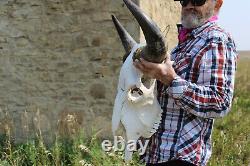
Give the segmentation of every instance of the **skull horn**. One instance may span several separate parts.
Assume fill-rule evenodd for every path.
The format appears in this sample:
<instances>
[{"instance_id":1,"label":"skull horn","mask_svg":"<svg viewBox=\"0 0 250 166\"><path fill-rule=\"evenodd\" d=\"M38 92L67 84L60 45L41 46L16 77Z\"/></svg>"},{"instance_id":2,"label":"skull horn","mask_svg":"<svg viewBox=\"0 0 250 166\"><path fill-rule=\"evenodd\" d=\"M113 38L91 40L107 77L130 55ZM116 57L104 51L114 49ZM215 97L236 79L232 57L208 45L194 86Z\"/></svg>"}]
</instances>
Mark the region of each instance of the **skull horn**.
<instances>
[{"instance_id":1,"label":"skull horn","mask_svg":"<svg viewBox=\"0 0 250 166\"><path fill-rule=\"evenodd\" d=\"M149 61L158 63L162 62L165 58L166 54L166 45L164 39L164 37L161 32L159 28L154 21L149 18L139 7L130 0L123 0L126 5L130 11L136 19L141 27L146 40L147 45L141 51L141 56L145 59Z\"/></svg>"},{"instance_id":2,"label":"skull horn","mask_svg":"<svg viewBox=\"0 0 250 166\"><path fill-rule=\"evenodd\" d=\"M135 46L136 42L130 35L126 30L121 24L118 20L114 15L112 15L112 19L117 31L122 42L124 48L126 52L126 54L129 54L132 48Z\"/></svg>"}]
</instances>

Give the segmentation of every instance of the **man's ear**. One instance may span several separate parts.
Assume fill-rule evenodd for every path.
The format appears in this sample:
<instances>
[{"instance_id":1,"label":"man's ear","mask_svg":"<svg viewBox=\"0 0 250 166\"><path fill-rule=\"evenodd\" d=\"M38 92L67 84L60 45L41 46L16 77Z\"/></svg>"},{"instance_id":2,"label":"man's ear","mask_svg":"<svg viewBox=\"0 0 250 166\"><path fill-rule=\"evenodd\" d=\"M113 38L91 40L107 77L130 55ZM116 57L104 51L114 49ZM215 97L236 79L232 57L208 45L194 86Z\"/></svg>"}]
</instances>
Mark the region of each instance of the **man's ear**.
<instances>
[{"instance_id":1,"label":"man's ear","mask_svg":"<svg viewBox=\"0 0 250 166\"><path fill-rule=\"evenodd\" d=\"M223 3L223 0L216 0L215 11L215 12L219 12L220 9Z\"/></svg>"}]
</instances>

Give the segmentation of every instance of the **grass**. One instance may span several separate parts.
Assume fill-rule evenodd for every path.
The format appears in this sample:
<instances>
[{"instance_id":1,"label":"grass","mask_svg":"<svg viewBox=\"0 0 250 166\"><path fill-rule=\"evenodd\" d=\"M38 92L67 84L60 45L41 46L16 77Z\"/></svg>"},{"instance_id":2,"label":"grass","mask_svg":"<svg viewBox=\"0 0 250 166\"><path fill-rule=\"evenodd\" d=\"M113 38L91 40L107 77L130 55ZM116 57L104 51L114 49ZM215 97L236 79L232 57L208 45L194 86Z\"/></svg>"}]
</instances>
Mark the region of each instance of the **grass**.
<instances>
[{"instance_id":1,"label":"grass","mask_svg":"<svg viewBox=\"0 0 250 166\"><path fill-rule=\"evenodd\" d=\"M244 59L239 60L238 67L236 77L236 82L234 98L232 109L230 113L225 117L221 119L216 120L216 121L213 133L213 152L212 157L210 161L209 166L250 166L250 81L249 83L250 77L250 66L249 68L250 59Z\"/></svg>"},{"instance_id":2,"label":"grass","mask_svg":"<svg viewBox=\"0 0 250 166\"><path fill-rule=\"evenodd\" d=\"M122 166L126 165L123 161L123 153L119 152L104 152L101 148L101 141L94 134L92 138L86 138L81 134L72 138L65 139L57 137L53 145L47 147L44 143L42 137L38 135L36 140L29 140L25 143L16 145L13 144L7 131L7 134L1 138L0 145L0 165L3 166L76 166ZM232 110L226 117L216 120L213 135L213 153L208 166L250 166L250 82L247 81L250 80L250 68L249 66L250 60L240 60L237 71L235 93ZM132 166L139 166L138 158L135 154L133 161L129 164Z\"/></svg>"},{"instance_id":3,"label":"grass","mask_svg":"<svg viewBox=\"0 0 250 166\"><path fill-rule=\"evenodd\" d=\"M122 152L104 152L101 148L101 140L94 136L91 138L86 138L80 135L74 137L68 138L57 138L53 146L47 147L43 142L41 137L34 140L30 140L25 143L17 145L13 145L8 137L4 136L1 139L2 144L0 146L0 165L3 166L113 166L121 166L126 165L123 161L124 156ZM132 166L138 165L138 156L134 156L133 160L130 165Z\"/></svg>"}]
</instances>

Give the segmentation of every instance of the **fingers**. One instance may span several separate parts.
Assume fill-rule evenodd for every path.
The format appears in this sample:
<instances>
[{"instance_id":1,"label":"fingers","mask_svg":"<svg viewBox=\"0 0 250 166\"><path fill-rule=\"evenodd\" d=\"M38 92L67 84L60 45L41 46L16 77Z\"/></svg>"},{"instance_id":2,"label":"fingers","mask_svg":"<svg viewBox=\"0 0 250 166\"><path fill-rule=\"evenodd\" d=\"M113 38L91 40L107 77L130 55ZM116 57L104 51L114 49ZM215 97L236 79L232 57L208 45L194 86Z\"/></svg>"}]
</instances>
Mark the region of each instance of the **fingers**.
<instances>
[{"instance_id":1,"label":"fingers","mask_svg":"<svg viewBox=\"0 0 250 166\"><path fill-rule=\"evenodd\" d=\"M134 63L135 67L141 71L141 72L145 74L145 73L149 72L148 71L147 67L143 61L145 60L140 59L140 62L137 58Z\"/></svg>"},{"instance_id":2,"label":"fingers","mask_svg":"<svg viewBox=\"0 0 250 166\"><path fill-rule=\"evenodd\" d=\"M149 62L141 58L139 59L141 60L135 60L134 65L143 72L148 72L156 67L154 63Z\"/></svg>"},{"instance_id":3,"label":"fingers","mask_svg":"<svg viewBox=\"0 0 250 166\"><path fill-rule=\"evenodd\" d=\"M143 72L144 71L144 67L141 62L140 63L138 59L136 59L133 63L136 68Z\"/></svg>"},{"instance_id":4,"label":"fingers","mask_svg":"<svg viewBox=\"0 0 250 166\"><path fill-rule=\"evenodd\" d=\"M143 74L150 78L156 78L157 68L158 70L157 64L152 63L145 60L141 58L139 59L141 60L135 60L134 64L136 68L140 70Z\"/></svg>"},{"instance_id":5,"label":"fingers","mask_svg":"<svg viewBox=\"0 0 250 166\"><path fill-rule=\"evenodd\" d=\"M140 57L140 61L142 65L145 69L149 70L153 68L155 68L155 64L147 61L141 58Z\"/></svg>"}]
</instances>

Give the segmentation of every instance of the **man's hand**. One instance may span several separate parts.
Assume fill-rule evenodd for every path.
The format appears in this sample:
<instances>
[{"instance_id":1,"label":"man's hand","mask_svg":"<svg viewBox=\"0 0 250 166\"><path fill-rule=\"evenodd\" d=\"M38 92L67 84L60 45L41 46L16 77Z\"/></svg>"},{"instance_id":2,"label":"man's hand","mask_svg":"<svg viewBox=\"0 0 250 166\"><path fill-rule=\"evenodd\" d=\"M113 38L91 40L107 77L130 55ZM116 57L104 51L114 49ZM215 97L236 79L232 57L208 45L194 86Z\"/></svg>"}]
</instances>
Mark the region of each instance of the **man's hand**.
<instances>
[{"instance_id":1,"label":"man's hand","mask_svg":"<svg viewBox=\"0 0 250 166\"><path fill-rule=\"evenodd\" d=\"M152 63L145 60L141 58L140 57L140 62L139 60L135 60L134 64L136 68L140 70L143 74L151 78L152 78L156 79L160 81L168 86L170 85L173 80L177 75L174 70L172 66L172 62L170 60L166 60L166 62L160 64L156 63Z\"/></svg>"}]
</instances>

